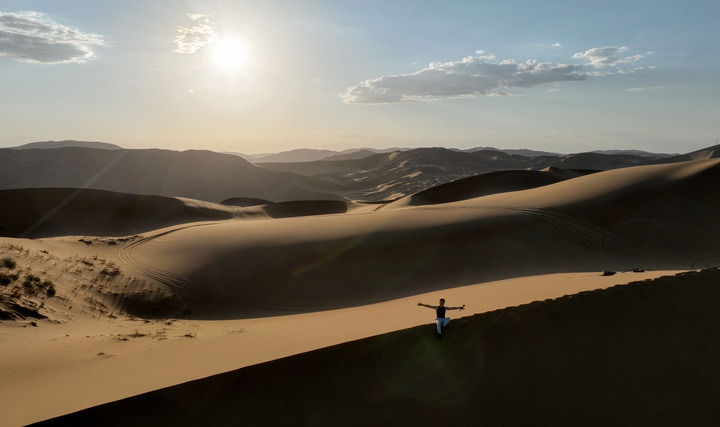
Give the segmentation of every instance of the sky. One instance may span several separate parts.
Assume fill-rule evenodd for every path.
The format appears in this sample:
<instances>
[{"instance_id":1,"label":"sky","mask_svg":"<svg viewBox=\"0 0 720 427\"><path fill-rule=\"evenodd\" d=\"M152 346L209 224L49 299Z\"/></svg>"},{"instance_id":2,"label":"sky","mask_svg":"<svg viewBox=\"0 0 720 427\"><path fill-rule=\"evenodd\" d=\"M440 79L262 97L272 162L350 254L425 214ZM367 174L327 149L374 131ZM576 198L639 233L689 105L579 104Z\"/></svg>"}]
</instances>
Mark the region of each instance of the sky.
<instances>
[{"instance_id":1,"label":"sky","mask_svg":"<svg viewBox=\"0 0 720 427\"><path fill-rule=\"evenodd\" d=\"M686 152L716 144L720 127L720 1L452 1L112 1L0 0L0 148L36 141L72 139L111 142L127 148L203 149L249 153L265 153L301 148L340 150L356 147L475 147L524 148L567 153L604 149L638 149L656 152Z\"/></svg>"}]
</instances>

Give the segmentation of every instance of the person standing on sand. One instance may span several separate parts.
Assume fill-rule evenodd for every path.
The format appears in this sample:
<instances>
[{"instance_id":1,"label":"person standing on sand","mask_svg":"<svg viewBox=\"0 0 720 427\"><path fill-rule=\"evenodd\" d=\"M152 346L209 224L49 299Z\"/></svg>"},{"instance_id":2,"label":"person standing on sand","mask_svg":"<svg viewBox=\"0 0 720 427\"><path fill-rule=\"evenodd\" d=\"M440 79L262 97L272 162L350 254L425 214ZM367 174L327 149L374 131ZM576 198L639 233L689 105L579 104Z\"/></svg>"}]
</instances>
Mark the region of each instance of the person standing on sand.
<instances>
[{"instance_id":1,"label":"person standing on sand","mask_svg":"<svg viewBox=\"0 0 720 427\"><path fill-rule=\"evenodd\" d=\"M436 310L436 319L437 331L438 337L442 337L442 332L444 328L448 325L451 319L445 316L446 310L464 310L465 306L464 304L458 307L445 307L445 298L440 298L438 306L434 306L426 304L419 302L418 305L419 306L430 308Z\"/></svg>"}]
</instances>

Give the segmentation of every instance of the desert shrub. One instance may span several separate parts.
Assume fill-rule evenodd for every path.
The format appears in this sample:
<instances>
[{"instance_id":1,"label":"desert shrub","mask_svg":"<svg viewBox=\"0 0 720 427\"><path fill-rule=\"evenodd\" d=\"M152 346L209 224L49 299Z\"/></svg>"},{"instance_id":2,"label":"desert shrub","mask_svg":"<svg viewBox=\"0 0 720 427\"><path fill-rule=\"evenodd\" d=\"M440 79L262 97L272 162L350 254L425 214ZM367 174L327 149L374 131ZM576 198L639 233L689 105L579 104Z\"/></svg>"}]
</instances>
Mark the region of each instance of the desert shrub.
<instances>
[{"instance_id":1,"label":"desert shrub","mask_svg":"<svg viewBox=\"0 0 720 427\"><path fill-rule=\"evenodd\" d=\"M27 274L25 277L24 285L25 283L29 283L27 284L34 286L39 284L40 283L40 279L39 277L32 274Z\"/></svg>"},{"instance_id":2,"label":"desert shrub","mask_svg":"<svg viewBox=\"0 0 720 427\"><path fill-rule=\"evenodd\" d=\"M6 286L15 281L18 279L18 275L14 274L0 273L0 285Z\"/></svg>"},{"instance_id":3,"label":"desert shrub","mask_svg":"<svg viewBox=\"0 0 720 427\"><path fill-rule=\"evenodd\" d=\"M10 269L14 269L16 266L16 262L11 258L10 258L7 257L2 259L2 264L5 268Z\"/></svg>"},{"instance_id":4,"label":"desert shrub","mask_svg":"<svg viewBox=\"0 0 720 427\"><path fill-rule=\"evenodd\" d=\"M31 274L27 274L22 284L28 294L33 295L35 294L40 284L40 278Z\"/></svg>"},{"instance_id":5,"label":"desert shrub","mask_svg":"<svg viewBox=\"0 0 720 427\"><path fill-rule=\"evenodd\" d=\"M56 291L54 285L51 281L46 280L42 282L37 286L41 289L45 291L48 297L53 297L56 293Z\"/></svg>"},{"instance_id":6,"label":"desert shrub","mask_svg":"<svg viewBox=\"0 0 720 427\"><path fill-rule=\"evenodd\" d=\"M101 270L101 274L106 276L113 277L117 276L121 273L118 267L112 264L110 264Z\"/></svg>"}]
</instances>

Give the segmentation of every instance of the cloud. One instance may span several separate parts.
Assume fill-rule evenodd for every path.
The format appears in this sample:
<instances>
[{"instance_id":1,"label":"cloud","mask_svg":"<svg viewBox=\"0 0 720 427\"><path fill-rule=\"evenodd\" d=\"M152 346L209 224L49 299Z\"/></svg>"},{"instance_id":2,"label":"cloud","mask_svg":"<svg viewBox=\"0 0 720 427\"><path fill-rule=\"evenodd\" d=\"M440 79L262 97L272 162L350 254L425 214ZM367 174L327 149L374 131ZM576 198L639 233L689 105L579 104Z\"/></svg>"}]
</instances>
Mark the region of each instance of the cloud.
<instances>
[{"instance_id":1,"label":"cloud","mask_svg":"<svg viewBox=\"0 0 720 427\"><path fill-rule=\"evenodd\" d=\"M176 46L174 52L182 54L192 54L196 52L204 46L214 41L217 37L215 29L216 25L211 20L209 16L204 14L187 13L187 17L195 23L191 27L177 26L176 29L177 34L174 41Z\"/></svg>"},{"instance_id":2,"label":"cloud","mask_svg":"<svg viewBox=\"0 0 720 427\"><path fill-rule=\"evenodd\" d=\"M646 87L634 87L625 89L625 91L632 92L644 91L657 90L661 90L665 89L665 86L650 86Z\"/></svg>"},{"instance_id":3,"label":"cloud","mask_svg":"<svg viewBox=\"0 0 720 427\"><path fill-rule=\"evenodd\" d=\"M631 74L644 69L655 69L654 65L646 67L637 65L639 61L649 55L653 55L653 52L647 52L644 54L639 54L627 56L619 56L631 49L622 45L621 47L602 47L589 49L583 52L573 54L574 59L586 60L585 66L592 70L587 72L587 76L598 77L620 74Z\"/></svg>"},{"instance_id":4,"label":"cloud","mask_svg":"<svg viewBox=\"0 0 720 427\"><path fill-rule=\"evenodd\" d=\"M0 12L0 56L5 56L20 62L49 64L66 63L81 63L87 61L95 56L92 46L100 46L105 44L101 35L89 33L84 33L77 29L57 23L42 13L33 11L22 11L18 12Z\"/></svg>"},{"instance_id":5,"label":"cloud","mask_svg":"<svg viewBox=\"0 0 720 427\"><path fill-rule=\"evenodd\" d=\"M494 55L484 55L484 51L476 51L476 56L468 56L459 61L449 62L435 62L415 73L385 76L363 82L346 90L341 96L344 103L393 103L411 100L430 99L477 95L507 95L505 89L515 87L529 87L547 83L582 80L586 78L581 65L562 64L530 60L524 63L517 63L513 60L496 61Z\"/></svg>"},{"instance_id":6,"label":"cloud","mask_svg":"<svg viewBox=\"0 0 720 427\"><path fill-rule=\"evenodd\" d=\"M555 47L561 47L562 45L561 43L557 42L554 43L550 46Z\"/></svg>"},{"instance_id":7,"label":"cloud","mask_svg":"<svg viewBox=\"0 0 720 427\"><path fill-rule=\"evenodd\" d=\"M616 67L622 64L627 64L636 62L644 57L646 55L637 55L622 57L618 57L618 54L626 52L631 49L627 47L624 46L620 47L607 47L593 48L589 49L584 52L576 53L573 56L574 59L583 59L587 61L586 65L598 68L611 67Z\"/></svg>"}]
</instances>

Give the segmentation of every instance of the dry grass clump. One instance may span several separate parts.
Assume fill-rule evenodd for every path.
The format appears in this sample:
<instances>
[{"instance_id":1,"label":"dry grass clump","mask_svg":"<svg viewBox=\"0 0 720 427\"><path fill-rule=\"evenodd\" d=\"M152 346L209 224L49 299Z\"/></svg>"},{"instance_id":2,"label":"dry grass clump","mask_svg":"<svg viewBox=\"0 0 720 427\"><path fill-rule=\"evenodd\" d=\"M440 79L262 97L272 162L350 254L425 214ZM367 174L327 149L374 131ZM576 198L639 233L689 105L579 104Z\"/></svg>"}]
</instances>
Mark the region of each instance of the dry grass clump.
<instances>
[{"instance_id":1,"label":"dry grass clump","mask_svg":"<svg viewBox=\"0 0 720 427\"><path fill-rule=\"evenodd\" d=\"M18 275L13 273L0 272L0 286L7 286L12 283L18 279ZM16 268L16 261L9 257L5 257L0 260L0 267L4 268L8 270L12 270Z\"/></svg>"},{"instance_id":2,"label":"dry grass clump","mask_svg":"<svg viewBox=\"0 0 720 427\"><path fill-rule=\"evenodd\" d=\"M100 272L100 274L110 277L115 277L119 275L120 273L120 269L116 265L112 263L108 263Z\"/></svg>"},{"instance_id":3,"label":"dry grass clump","mask_svg":"<svg viewBox=\"0 0 720 427\"><path fill-rule=\"evenodd\" d=\"M0 285L5 286L10 285L8 284L12 283L17 280L19 276L16 274L10 274L2 272L0 272Z\"/></svg>"}]
</instances>

